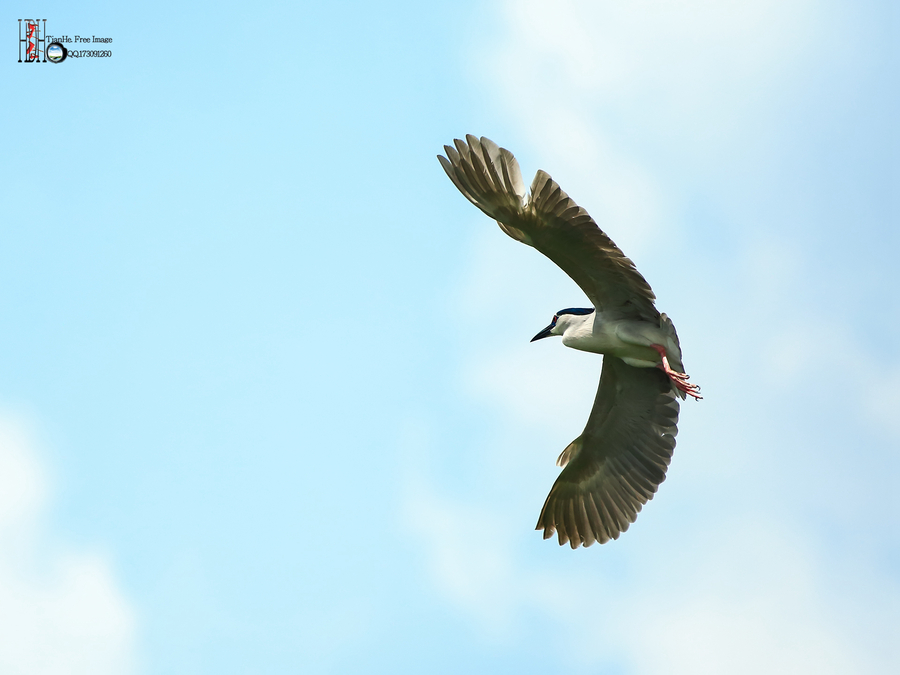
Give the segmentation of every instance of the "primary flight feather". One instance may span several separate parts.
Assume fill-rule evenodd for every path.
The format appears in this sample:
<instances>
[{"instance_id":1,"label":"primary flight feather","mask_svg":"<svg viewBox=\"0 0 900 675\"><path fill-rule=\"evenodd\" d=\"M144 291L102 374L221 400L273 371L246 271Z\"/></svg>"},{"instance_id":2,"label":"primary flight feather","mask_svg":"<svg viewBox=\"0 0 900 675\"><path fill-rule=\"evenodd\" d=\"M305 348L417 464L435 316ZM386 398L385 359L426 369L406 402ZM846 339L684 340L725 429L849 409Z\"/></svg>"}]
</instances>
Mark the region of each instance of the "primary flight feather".
<instances>
[{"instance_id":1,"label":"primary flight feather","mask_svg":"<svg viewBox=\"0 0 900 675\"><path fill-rule=\"evenodd\" d=\"M689 383L683 367L679 341L673 323L656 309L652 289L633 264L580 206L576 205L545 171L538 171L528 192L513 154L488 139L467 135L466 142L456 139L453 146L444 146L447 156L437 156L448 176L464 196L490 217L511 237L533 247L551 259L579 285L593 304L592 308L571 308L558 311L550 324L531 341L560 334L564 346L605 355L598 390L585 430L560 455L558 463L563 469L548 496L536 527L548 538L556 532L561 545L568 542L572 548L615 539L626 530L663 480L674 450L679 408L676 396L700 398L698 386Z\"/></svg>"}]
</instances>

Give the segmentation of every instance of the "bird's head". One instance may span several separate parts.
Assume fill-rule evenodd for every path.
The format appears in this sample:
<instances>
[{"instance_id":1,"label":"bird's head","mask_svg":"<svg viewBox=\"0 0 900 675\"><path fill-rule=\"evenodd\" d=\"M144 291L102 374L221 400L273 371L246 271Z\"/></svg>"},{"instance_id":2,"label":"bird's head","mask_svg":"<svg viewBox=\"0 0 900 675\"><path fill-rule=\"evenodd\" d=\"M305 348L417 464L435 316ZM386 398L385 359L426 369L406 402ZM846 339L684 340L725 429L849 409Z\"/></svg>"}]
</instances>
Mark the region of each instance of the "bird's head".
<instances>
[{"instance_id":1,"label":"bird's head","mask_svg":"<svg viewBox=\"0 0 900 675\"><path fill-rule=\"evenodd\" d=\"M580 324L584 322L586 316L591 314L595 311L594 308L568 308L559 311L554 315L550 325L538 333L531 341L531 342L555 335L563 335L568 327L575 324Z\"/></svg>"}]
</instances>

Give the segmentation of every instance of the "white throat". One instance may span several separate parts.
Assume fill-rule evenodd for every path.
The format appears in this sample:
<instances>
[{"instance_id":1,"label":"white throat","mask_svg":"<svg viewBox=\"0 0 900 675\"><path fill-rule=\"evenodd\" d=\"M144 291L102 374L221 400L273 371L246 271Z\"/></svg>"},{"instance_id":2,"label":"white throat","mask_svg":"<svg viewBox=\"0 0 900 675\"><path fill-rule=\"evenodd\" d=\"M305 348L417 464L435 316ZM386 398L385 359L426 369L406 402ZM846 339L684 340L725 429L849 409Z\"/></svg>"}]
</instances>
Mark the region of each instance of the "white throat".
<instances>
[{"instance_id":1,"label":"white throat","mask_svg":"<svg viewBox=\"0 0 900 675\"><path fill-rule=\"evenodd\" d=\"M570 347L580 348L578 345L591 338L594 328L595 312L587 315L577 315L565 314L559 317L552 333L561 335L563 344Z\"/></svg>"}]
</instances>

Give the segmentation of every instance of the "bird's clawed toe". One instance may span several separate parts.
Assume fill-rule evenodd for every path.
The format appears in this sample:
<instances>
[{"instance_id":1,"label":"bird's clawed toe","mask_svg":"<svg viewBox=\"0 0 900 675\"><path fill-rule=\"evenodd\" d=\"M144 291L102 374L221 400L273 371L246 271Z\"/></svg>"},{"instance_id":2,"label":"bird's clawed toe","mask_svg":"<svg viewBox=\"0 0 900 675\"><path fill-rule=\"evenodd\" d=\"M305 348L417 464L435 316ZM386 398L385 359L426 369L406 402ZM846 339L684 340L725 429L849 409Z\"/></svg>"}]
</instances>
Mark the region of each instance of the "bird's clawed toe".
<instances>
[{"instance_id":1,"label":"bird's clawed toe","mask_svg":"<svg viewBox=\"0 0 900 675\"><path fill-rule=\"evenodd\" d=\"M672 378L674 384L679 390L691 396L697 400L702 400L703 397L699 395L700 389L698 385L688 383L678 379Z\"/></svg>"}]
</instances>

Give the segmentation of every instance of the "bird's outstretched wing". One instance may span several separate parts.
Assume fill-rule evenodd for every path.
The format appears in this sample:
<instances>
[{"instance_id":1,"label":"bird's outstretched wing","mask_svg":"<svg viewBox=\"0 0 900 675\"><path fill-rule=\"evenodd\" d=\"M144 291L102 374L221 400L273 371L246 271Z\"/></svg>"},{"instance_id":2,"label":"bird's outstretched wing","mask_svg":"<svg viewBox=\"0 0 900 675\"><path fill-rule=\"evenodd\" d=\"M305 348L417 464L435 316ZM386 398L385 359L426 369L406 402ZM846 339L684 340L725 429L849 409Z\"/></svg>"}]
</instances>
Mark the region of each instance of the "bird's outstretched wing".
<instances>
[{"instance_id":1,"label":"bird's outstretched wing","mask_svg":"<svg viewBox=\"0 0 900 675\"><path fill-rule=\"evenodd\" d=\"M618 538L635 520L643 505L650 500L663 480L674 450L679 407L668 378L660 369L631 367L615 357L605 356L597 396L584 432L563 451L558 462L564 468L551 490L543 507L536 529L543 530L545 540L557 532L560 546L568 542L572 548Z\"/></svg>"},{"instance_id":2,"label":"bird's outstretched wing","mask_svg":"<svg viewBox=\"0 0 900 675\"><path fill-rule=\"evenodd\" d=\"M487 139L466 135L467 142L455 140L455 147L444 145L447 157L437 156L445 171L459 190L485 213L496 220L508 235L539 250L568 274L582 289L597 309L613 317L638 318L658 322L659 314L654 305L655 296L649 285L633 264L597 225L586 211L575 203L546 172L538 171L531 186L530 194L526 193L519 166L512 153Z\"/></svg>"}]
</instances>

